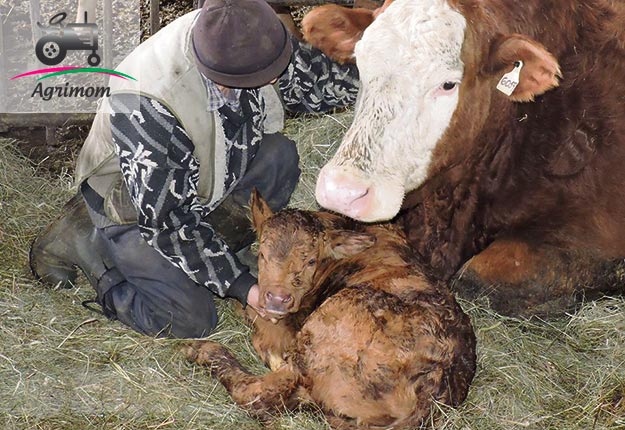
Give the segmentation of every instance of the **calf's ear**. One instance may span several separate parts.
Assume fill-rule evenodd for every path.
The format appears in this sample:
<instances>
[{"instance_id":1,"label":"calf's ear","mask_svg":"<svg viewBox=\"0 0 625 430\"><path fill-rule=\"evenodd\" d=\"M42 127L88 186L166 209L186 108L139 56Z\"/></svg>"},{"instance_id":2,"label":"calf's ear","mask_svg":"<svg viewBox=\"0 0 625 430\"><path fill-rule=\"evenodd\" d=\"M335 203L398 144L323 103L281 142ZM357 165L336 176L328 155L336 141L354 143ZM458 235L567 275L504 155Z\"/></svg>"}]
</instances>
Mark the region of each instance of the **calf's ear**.
<instances>
[{"instance_id":1,"label":"calf's ear","mask_svg":"<svg viewBox=\"0 0 625 430\"><path fill-rule=\"evenodd\" d=\"M529 37L519 34L512 34L499 36L491 46L489 58L486 67L488 73L496 74L501 79L504 74L513 71L517 62L522 61L523 64L520 73L518 84L510 96L511 100L519 102L533 101L534 97L542 94L558 86L558 80L562 77L559 65L556 59L543 45Z\"/></svg>"},{"instance_id":2,"label":"calf's ear","mask_svg":"<svg viewBox=\"0 0 625 430\"><path fill-rule=\"evenodd\" d=\"M251 194L250 199L250 205L252 216L252 224L255 231L260 236L261 232L262 224L269 218L273 215L273 212L259 192L254 188Z\"/></svg>"},{"instance_id":3,"label":"calf's ear","mask_svg":"<svg viewBox=\"0 0 625 430\"><path fill-rule=\"evenodd\" d=\"M338 259L348 257L359 253L371 247L376 242L376 238L373 234L355 232L346 230L332 230L326 232L326 241L327 253L333 258Z\"/></svg>"}]
</instances>

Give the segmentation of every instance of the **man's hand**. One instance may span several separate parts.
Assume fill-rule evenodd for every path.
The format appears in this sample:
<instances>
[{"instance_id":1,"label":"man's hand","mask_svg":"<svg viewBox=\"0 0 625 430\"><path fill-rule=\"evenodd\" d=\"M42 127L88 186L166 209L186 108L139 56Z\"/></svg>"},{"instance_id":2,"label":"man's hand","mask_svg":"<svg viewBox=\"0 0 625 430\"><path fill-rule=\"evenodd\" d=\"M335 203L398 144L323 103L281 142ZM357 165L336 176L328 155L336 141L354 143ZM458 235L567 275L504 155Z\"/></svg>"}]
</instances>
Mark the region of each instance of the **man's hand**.
<instances>
[{"instance_id":1,"label":"man's hand","mask_svg":"<svg viewBox=\"0 0 625 430\"><path fill-rule=\"evenodd\" d=\"M274 318L268 318L267 313L263 307L261 307L259 302L260 296L260 290L258 284L254 284L251 288L248 293L247 300L247 305L251 307L260 317L264 319L268 319L275 324L278 321Z\"/></svg>"},{"instance_id":2,"label":"man's hand","mask_svg":"<svg viewBox=\"0 0 625 430\"><path fill-rule=\"evenodd\" d=\"M259 302L260 296L260 292L258 284L254 284L251 288L248 293L247 300L247 305L251 307L262 317L265 318L266 314L265 310L261 307Z\"/></svg>"}]
</instances>

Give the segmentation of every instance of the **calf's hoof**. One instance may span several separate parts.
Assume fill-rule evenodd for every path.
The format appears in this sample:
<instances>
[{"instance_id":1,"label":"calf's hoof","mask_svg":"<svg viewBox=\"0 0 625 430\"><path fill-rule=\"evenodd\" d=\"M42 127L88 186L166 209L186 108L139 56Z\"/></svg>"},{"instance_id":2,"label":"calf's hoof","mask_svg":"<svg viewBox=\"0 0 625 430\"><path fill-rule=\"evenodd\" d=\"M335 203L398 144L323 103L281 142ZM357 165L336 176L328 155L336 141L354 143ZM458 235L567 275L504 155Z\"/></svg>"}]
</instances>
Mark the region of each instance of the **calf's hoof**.
<instances>
[{"instance_id":1,"label":"calf's hoof","mask_svg":"<svg viewBox=\"0 0 625 430\"><path fill-rule=\"evenodd\" d=\"M212 368L214 363L220 358L228 355L226 348L222 345L216 342L208 341L195 341L186 345L182 349L188 361L195 363L195 364Z\"/></svg>"}]
</instances>

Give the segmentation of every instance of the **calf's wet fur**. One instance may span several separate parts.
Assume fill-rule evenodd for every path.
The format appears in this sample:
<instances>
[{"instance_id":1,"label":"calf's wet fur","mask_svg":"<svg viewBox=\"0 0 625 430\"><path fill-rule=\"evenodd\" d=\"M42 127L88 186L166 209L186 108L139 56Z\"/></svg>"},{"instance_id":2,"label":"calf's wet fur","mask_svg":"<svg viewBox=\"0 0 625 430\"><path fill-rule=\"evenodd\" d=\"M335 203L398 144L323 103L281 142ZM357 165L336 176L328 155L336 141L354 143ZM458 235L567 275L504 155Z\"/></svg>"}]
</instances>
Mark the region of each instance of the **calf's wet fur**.
<instances>
[{"instance_id":1,"label":"calf's wet fur","mask_svg":"<svg viewBox=\"0 0 625 430\"><path fill-rule=\"evenodd\" d=\"M254 193L251 202L254 226L259 236L259 285L261 289L261 303L277 324L255 317L254 347L273 371L263 376L256 376L245 370L224 346L211 341L197 341L185 348L188 359L198 364L207 366L226 388L237 404L262 420L268 420L283 408L292 409L303 403L316 403L334 428L413 428L421 425L430 414L433 401L455 406L464 401L475 372L475 338L470 321L443 284L430 281L413 262L412 253L401 231L390 225L364 225L334 214L290 209L273 214L261 197ZM251 318L254 311L245 310Z\"/></svg>"}]
</instances>

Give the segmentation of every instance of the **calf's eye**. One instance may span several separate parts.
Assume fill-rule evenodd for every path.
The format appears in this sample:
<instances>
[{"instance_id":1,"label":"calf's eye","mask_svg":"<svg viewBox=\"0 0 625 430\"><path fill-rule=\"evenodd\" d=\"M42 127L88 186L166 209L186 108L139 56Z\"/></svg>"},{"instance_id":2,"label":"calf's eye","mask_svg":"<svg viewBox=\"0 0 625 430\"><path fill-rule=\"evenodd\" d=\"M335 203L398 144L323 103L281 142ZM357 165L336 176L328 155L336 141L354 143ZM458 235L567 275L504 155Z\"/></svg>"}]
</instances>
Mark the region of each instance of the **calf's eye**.
<instances>
[{"instance_id":1,"label":"calf's eye","mask_svg":"<svg viewBox=\"0 0 625 430\"><path fill-rule=\"evenodd\" d=\"M309 265L307 266L312 266L316 264L316 260L317 259L313 258L309 260L307 264Z\"/></svg>"},{"instance_id":2,"label":"calf's eye","mask_svg":"<svg viewBox=\"0 0 625 430\"><path fill-rule=\"evenodd\" d=\"M442 86L443 90L448 91L450 91L454 89L457 85L457 83L448 81L449 82L445 82Z\"/></svg>"}]
</instances>

